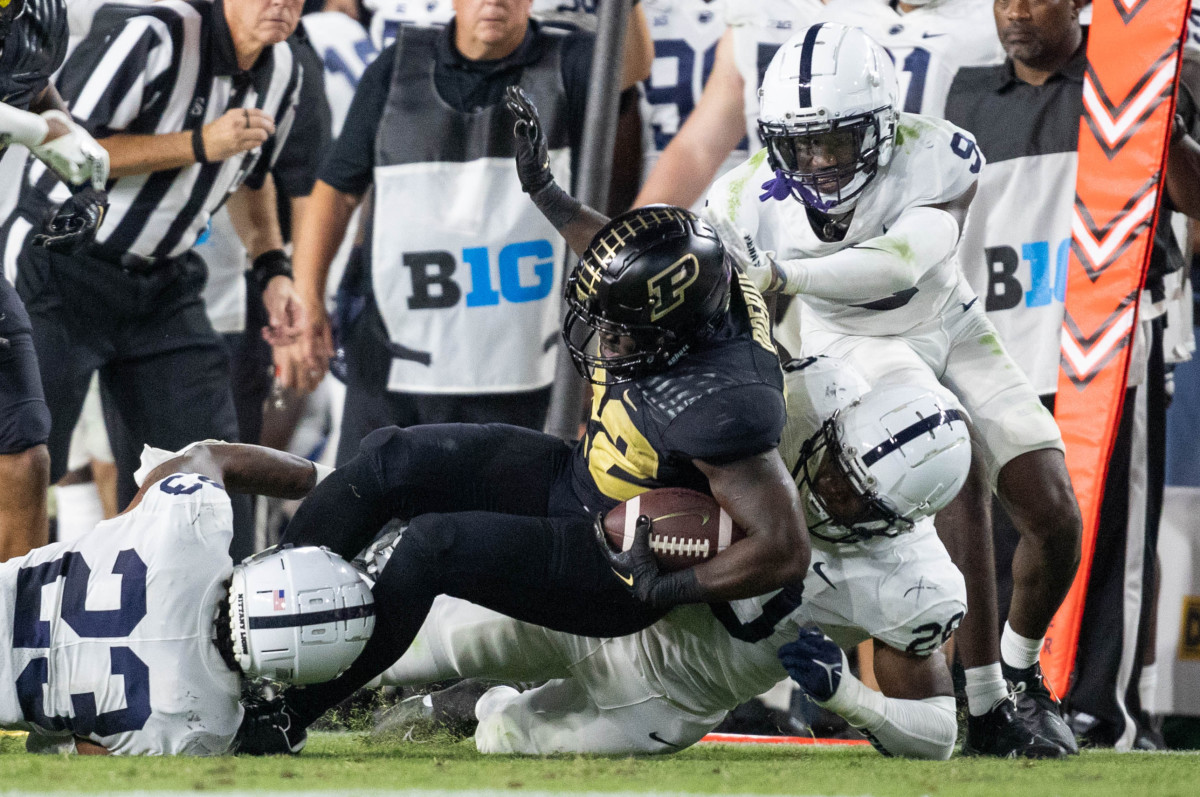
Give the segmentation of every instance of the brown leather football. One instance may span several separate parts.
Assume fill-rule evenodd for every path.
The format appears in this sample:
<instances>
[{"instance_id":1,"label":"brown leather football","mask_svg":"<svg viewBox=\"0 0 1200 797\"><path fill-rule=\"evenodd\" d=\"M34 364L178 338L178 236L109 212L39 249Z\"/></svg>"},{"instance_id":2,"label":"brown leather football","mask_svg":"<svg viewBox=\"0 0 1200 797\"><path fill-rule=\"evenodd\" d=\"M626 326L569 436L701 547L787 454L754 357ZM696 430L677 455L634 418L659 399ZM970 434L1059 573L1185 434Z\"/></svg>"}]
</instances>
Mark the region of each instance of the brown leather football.
<instances>
[{"instance_id":1,"label":"brown leather football","mask_svg":"<svg viewBox=\"0 0 1200 797\"><path fill-rule=\"evenodd\" d=\"M661 569L665 571L681 570L709 559L745 537L745 533L711 496L684 488L660 488L643 493L613 508L604 517L604 530L611 546L616 551L628 550L633 544L636 521L640 515L647 515L653 521L650 544Z\"/></svg>"}]
</instances>

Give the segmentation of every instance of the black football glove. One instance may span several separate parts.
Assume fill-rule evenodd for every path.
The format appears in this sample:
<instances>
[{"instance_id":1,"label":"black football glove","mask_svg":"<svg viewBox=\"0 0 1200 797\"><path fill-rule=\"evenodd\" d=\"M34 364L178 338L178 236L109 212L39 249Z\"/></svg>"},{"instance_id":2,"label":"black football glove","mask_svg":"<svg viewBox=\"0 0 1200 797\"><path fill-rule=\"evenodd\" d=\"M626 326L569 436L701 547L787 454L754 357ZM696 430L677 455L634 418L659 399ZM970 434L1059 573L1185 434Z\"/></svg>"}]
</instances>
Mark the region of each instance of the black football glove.
<instances>
[{"instance_id":1,"label":"black football glove","mask_svg":"<svg viewBox=\"0 0 1200 797\"><path fill-rule=\"evenodd\" d=\"M550 168L548 146L540 121L536 107L526 93L518 86L511 86L506 89L506 105L517 119L514 125L514 134L516 141L516 163L518 175L524 192L533 195L554 181Z\"/></svg>"},{"instance_id":2,"label":"black football glove","mask_svg":"<svg viewBox=\"0 0 1200 797\"><path fill-rule=\"evenodd\" d=\"M679 604L705 601L703 594L692 568L672 573L662 573L650 545L652 522L648 516L642 515L636 520L633 544L628 551L614 552L609 544L604 528L603 515L597 515L594 525L595 537L602 553L615 575L638 601L656 608L667 609Z\"/></svg>"},{"instance_id":3,"label":"black football glove","mask_svg":"<svg viewBox=\"0 0 1200 797\"><path fill-rule=\"evenodd\" d=\"M32 245L41 246L58 253L68 254L76 252L93 241L98 229L103 222L108 206L107 193L92 187L87 187L70 196L43 225L40 232L34 236Z\"/></svg>"}]
</instances>

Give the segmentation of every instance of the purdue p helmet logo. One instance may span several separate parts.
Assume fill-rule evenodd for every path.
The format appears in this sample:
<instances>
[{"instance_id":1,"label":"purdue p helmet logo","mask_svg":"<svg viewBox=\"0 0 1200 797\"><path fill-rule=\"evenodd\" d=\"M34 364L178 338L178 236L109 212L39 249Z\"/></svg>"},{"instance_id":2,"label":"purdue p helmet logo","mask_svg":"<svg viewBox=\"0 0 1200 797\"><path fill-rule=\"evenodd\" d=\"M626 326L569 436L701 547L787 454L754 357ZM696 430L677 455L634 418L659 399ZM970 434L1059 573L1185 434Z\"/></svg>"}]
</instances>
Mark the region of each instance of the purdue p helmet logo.
<instances>
[{"instance_id":1,"label":"purdue p helmet logo","mask_svg":"<svg viewBox=\"0 0 1200 797\"><path fill-rule=\"evenodd\" d=\"M648 280L649 300L652 308L650 322L656 322L684 303L686 289L694 283L699 275L700 265L695 255L690 253L682 257L666 269Z\"/></svg>"}]
</instances>

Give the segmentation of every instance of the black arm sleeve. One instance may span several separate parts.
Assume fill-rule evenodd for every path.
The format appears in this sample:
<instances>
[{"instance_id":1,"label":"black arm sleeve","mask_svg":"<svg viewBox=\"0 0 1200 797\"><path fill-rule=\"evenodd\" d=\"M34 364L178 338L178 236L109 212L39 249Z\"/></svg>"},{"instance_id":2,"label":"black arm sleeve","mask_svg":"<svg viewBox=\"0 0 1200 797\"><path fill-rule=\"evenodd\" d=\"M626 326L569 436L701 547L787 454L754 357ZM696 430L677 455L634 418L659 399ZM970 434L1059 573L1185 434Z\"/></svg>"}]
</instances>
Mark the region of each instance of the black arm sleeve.
<instances>
[{"instance_id":1,"label":"black arm sleeve","mask_svg":"<svg viewBox=\"0 0 1200 797\"><path fill-rule=\"evenodd\" d=\"M363 194L372 182L375 138L389 91L392 68L395 61L395 44L383 50L364 72L357 88L340 135L318 173L319 179L341 192L356 195Z\"/></svg>"}]
</instances>

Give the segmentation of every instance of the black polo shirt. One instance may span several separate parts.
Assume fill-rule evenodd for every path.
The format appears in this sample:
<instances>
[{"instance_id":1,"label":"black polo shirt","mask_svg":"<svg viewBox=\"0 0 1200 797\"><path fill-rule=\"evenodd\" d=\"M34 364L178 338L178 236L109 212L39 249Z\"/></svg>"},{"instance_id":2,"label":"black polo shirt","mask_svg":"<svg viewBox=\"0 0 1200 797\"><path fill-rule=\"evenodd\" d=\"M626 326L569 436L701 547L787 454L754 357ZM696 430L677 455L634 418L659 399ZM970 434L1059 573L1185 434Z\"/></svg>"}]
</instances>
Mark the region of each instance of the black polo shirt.
<instances>
[{"instance_id":1,"label":"black polo shirt","mask_svg":"<svg viewBox=\"0 0 1200 797\"><path fill-rule=\"evenodd\" d=\"M506 87L519 83L524 67L537 62L545 51L545 34L537 20L531 20L523 43L506 58L487 61L472 61L461 55L454 45L455 20L451 20L439 37L434 75L436 88L441 98L456 110L467 112L503 102ZM383 50L362 76L340 135L319 173L320 179L343 193L360 195L371 185L373 175L376 133L388 95L395 58L395 43ZM574 158L581 143L594 40L592 34L577 32L568 35L562 50L562 76L569 107L569 140Z\"/></svg>"},{"instance_id":2,"label":"black polo shirt","mask_svg":"<svg viewBox=\"0 0 1200 797\"><path fill-rule=\"evenodd\" d=\"M971 132L988 162L993 163L1015 158L1077 151L1080 118L1083 112L1082 87L1086 63L1086 30L1084 39L1074 56L1040 87L1026 83L1016 76L1011 57L1001 65L963 68L956 74L947 98L945 116L947 120Z\"/></svg>"}]
</instances>

